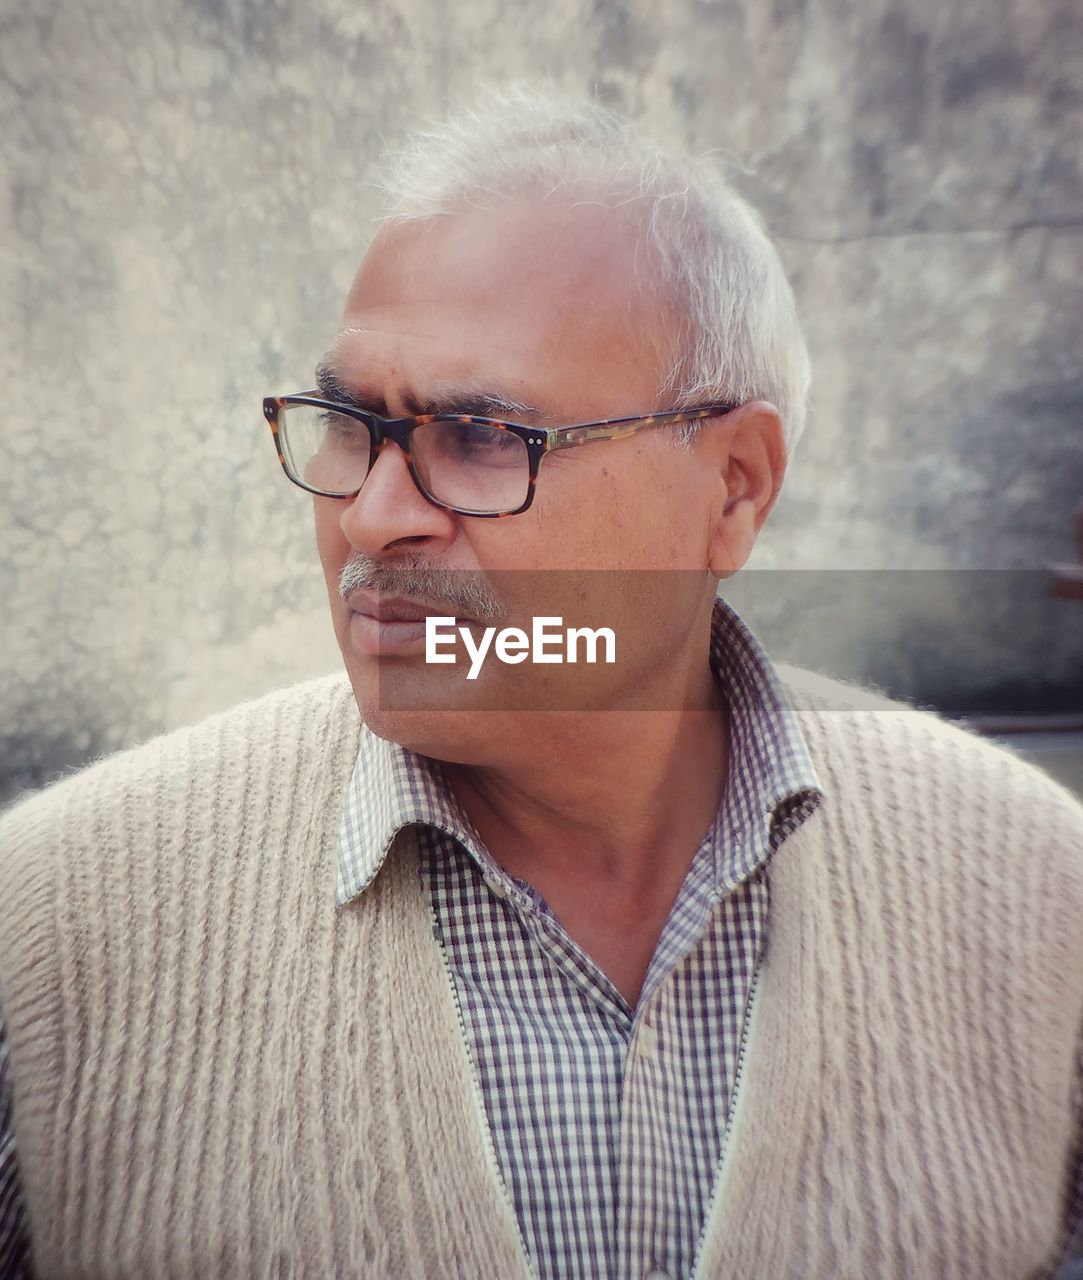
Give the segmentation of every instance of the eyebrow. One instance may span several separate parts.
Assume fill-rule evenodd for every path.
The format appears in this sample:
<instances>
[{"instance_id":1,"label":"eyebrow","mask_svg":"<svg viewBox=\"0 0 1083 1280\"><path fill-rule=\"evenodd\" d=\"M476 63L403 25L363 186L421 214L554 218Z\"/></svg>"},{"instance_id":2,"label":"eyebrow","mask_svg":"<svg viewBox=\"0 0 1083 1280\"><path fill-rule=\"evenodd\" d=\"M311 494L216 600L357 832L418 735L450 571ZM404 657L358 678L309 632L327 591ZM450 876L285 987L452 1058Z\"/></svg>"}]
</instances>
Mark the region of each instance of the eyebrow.
<instances>
[{"instance_id":1,"label":"eyebrow","mask_svg":"<svg viewBox=\"0 0 1083 1280\"><path fill-rule=\"evenodd\" d=\"M523 403L497 392L466 388L448 387L424 398L407 392L404 396L405 405L413 415L444 414L499 418L509 415L534 421L545 419L548 415L543 409ZM387 417L387 407L384 398L348 388L333 370L326 358L317 367L315 373L316 386L322 398Z\"/></svg>"}]
</instances>

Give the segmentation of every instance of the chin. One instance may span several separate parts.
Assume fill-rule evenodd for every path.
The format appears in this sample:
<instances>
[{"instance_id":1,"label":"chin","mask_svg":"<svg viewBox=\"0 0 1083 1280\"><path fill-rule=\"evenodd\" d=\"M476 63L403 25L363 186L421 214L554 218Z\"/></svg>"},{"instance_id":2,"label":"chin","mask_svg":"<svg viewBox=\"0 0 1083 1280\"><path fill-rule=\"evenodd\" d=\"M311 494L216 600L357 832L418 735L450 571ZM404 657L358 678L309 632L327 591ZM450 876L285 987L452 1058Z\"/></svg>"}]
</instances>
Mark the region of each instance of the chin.
<instances>
[{"instance_id":1,"label":"chin","mask_svg":"<svg viewBox=\"0 0 1083 1280\"><path fill-rule=\"evenodd\" d=\"M426 710L406 711L363 707L359 701L362 718L369 729L379 737L395 743L417 754L447 763L481 767L507 762L507 755L500 750L499 744L514 713L496 712L470 713Z\"/></svg>"},{"instance_id":2,"label":"chin","mask_svg":"<svg viewBox=\"0 0 1083 1280\"><path fill-rule=\"evenodd\" d=\"M499 712L471 712L453 707L441 708L433 695L432 682L414 673L396 673L399 678L391 680L379 662L351 663L348 671L361 717L366 726L379 737L431 758L455 763L482 764L489 762L508 716Z\"/></svg>"}]
</instances>

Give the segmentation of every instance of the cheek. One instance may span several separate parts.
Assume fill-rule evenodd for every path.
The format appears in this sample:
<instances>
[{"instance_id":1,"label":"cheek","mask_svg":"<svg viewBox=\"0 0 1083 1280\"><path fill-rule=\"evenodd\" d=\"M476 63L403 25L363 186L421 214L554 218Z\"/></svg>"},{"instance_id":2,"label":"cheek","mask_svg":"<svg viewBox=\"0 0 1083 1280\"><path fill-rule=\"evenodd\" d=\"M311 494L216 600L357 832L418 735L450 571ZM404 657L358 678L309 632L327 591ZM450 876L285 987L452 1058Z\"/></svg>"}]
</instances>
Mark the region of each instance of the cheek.
<instances>
[{"instance_id":1,"label":"cheek","mask_svg":"<svg viewBox=\"0 0 1083 1280\"><path fill-rule=\"evenodd\" d=\"M620 460L620 465L598 463L573 475L570 467L547 489L540 488L534 507L545 532L540 540L544 558L538 562L555 566L606 569L704 569L706 562L704 492L686 466L675 466L668 451L659 457L651 455Z\"/></svg>"},{"instance_id":2,"label":"cheek","mask_svg":"<svg viewBox=\"0 0 1083 1280\"><path fill-rule=\"evenodd\" d=\"M342 531L340 519L340 504L328 499L313 498L315 538L318 552L329 591L337 597L337 583L339 571L348 559L350 551L349 543Z\"/></svg>"}]
</instances>

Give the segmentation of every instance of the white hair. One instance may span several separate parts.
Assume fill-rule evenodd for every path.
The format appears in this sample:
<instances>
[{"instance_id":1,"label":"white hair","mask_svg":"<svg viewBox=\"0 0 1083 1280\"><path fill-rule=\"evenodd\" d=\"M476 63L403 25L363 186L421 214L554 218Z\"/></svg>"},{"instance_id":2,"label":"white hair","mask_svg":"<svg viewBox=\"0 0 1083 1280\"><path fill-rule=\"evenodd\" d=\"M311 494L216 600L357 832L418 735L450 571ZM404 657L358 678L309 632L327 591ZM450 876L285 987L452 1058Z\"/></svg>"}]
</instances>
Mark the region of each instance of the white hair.
<instances>
[{"instance_id":1,"label":"white hair","mask_svg":"<svg viewBox=\"0 0 1083 1280\"><path fill-rule=\"evenodd\" d=\"M768 400L780 411L788 452L792 450L804 426L810 373L808 355L791 290L777 252L757 212L732 187L716 159L670 152L643 136L631 121L592 101L519 85L485 91L474 106L414 133L402 150L390 156L380 179L390 220L425 219L522 195L601 190L604 203L638 210L645 225L645 236L664 283L687 318L686 332L680 335L660 392L672 395L674 408L720 400Z\"/></svg>"}]
</instances>

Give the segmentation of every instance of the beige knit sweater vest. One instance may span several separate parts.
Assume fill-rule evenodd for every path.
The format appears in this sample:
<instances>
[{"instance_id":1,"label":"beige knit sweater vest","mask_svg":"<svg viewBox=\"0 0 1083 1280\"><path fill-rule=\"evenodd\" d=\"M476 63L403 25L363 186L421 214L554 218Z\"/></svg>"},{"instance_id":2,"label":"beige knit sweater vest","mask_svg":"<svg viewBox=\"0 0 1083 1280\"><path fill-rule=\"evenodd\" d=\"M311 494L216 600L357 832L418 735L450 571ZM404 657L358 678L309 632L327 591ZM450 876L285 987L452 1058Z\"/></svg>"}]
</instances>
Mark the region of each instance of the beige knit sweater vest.
<instances>
[{"instance_id":1,"label":"beige knit sweater vest","mask_svg":"<svg viewBox=\"0 0 1083 1280\"><path fill-rule=\"evenodd\" d=\"M38 1271L42 1277L452 1277L527 1280L529 1265L493 1153L448 970L434 936L411 841L401 842L370 889L345 910L334 907L334 871L342 799L362 732L348 686L336 678L293 688L102 763L20 806L0 824L0 977L12 1048L17 1142ZM1055 1250L1069 1166L1073 1072L1083 1009L1083 810L1062 790L1004 752L918 711L832 710L803 694L795 703L827 796L822 809L785 843L772 865L769 943L753 1002L744 1058L697 1273L716 1278L1008 1280L1042 1274Z\"/></svg>"}]
</instances>

